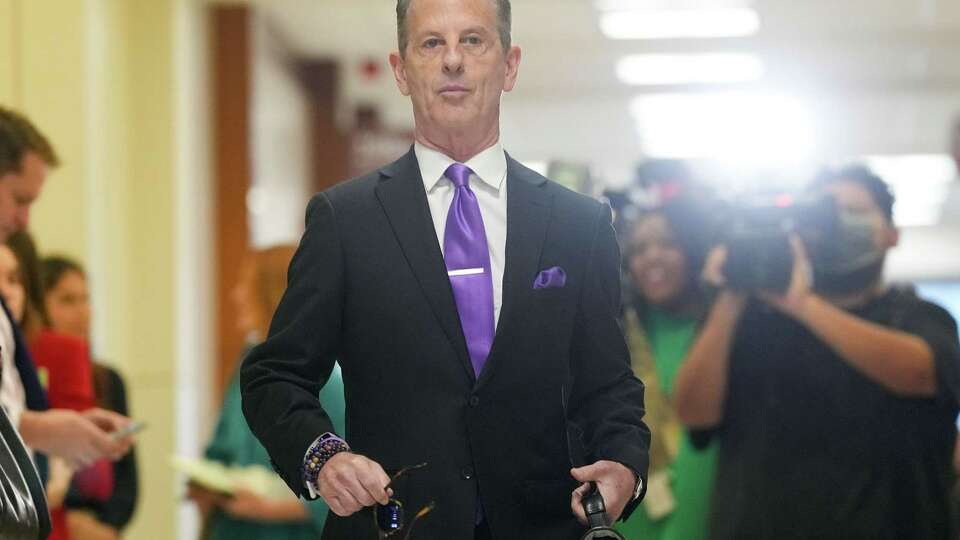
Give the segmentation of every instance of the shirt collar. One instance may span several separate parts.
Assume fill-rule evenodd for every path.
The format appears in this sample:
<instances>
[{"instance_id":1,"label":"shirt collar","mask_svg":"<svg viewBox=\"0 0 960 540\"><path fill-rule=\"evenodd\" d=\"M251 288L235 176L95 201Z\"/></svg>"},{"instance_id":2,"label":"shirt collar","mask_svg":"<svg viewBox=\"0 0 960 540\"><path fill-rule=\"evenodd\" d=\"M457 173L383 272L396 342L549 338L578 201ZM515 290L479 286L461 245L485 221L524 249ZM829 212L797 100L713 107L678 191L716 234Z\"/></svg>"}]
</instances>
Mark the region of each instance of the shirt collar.
<instances>
[{"instance_id":1,"label":"shirt collar","mask_svg":"<svg viewBox=\"0 0 960 540\"><path fill-rule=\"evenodd\" d=\"M475 174L470 178L478 178L485 184L497 191L501 189L507 173L507 166L506 157L502 144L498 139L498 142L479 153L465 163ZM442 153L415 142L414 150L420 169L425 189L429 194L444 178L444 174L447 168L456 161Z\"/></svg>"}]
</instances>

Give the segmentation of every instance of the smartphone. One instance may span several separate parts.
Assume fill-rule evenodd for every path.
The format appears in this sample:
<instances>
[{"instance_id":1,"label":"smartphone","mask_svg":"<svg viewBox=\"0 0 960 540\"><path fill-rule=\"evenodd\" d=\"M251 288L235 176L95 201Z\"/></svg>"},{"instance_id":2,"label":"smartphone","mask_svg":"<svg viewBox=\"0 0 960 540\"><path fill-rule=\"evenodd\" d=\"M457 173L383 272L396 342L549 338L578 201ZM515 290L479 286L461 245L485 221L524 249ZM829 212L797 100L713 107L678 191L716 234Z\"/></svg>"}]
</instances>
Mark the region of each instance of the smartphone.
<instances>
[{"instance_id":1,"label":"smartphone","mask_svg":"<svg viewBox=\"0 0 960 540\"><path fill-rule=\"evenodd\" d=\"M146 423L141 421L133 421L126 427L111 433L111 437L115 440L120 440L135 434L141 431L146 427Z\"/></svg>"}]
</instances>

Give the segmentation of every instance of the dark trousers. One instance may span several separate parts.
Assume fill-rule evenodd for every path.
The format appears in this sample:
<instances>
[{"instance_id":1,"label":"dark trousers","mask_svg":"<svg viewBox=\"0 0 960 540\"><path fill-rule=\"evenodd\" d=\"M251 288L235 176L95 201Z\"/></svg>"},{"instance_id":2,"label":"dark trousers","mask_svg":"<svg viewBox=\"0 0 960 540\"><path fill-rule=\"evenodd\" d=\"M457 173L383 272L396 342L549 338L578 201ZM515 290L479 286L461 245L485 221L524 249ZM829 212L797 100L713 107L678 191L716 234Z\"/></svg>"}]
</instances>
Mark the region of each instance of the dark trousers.
<instances>
[{"instance_id":1,"label":"dark trousers","mask_svg":"<svg viewBox=\"0 0 960 540\"><path fill-rule=\"evenodd\" d=\"M491 532L485 520L476 526L474 540L492 540Z\"/></svg>"}]
</instances>

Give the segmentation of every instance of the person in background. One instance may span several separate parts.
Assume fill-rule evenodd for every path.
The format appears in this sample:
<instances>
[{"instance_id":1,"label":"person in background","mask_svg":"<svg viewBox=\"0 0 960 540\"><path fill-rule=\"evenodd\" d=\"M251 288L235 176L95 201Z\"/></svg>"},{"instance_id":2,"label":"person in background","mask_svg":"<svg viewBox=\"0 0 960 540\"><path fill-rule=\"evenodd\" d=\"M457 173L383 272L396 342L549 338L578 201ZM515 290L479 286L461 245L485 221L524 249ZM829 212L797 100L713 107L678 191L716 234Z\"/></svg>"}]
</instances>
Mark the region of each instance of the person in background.
<instances>
[{"instance_id":1,"label":"person in background","mask_svg":"<svg viewBox=\"0 0 960 540\"><path fill-rule=\"evenodd\" d=\"M81 473L76 476L66 501L68 527L72 540L112 540L118 538L133 516L138 496L138 473L135 452L132 450L111 466L110 483L89 473ZM91 314L86 274L80 263L65 257L55 256L44 258L40 263L40 287L43 297L43 308L40 312L51 332L81 340L89 348ZM94 401L97 406L128 416L129 412L124 381L117 371L101 363L92 363L90 374Z\"/></svg>"},{"instance_id":2,"label":"person in background","mask_svg":"<svg viewBox=\"0 0 960 540\"><path fill-rule=\"evenodd\" d=\"M25 314L27 310L26 293L21 265L15 252L6 244L0 244L0 297L8 308L16 324L23 324ZM52 525L54 530L65 530L63 506L73 471L59 458L51 458L48 463L49 467L46 484L47 507L51 514Z\"/></svg>"},{"instance_id":3,"label":"person in background","mask_svg":"<svg viewBox=\"0 0 960 540\"><path fill-rule=\"evenodd\" d=\"M838 231L831 235L831 247L844 254L845 265L831 266L819 258L816 267L798 237L791 238L793 271L785 293L754 291L748 294L731 288L724 267L728 252L723 245L711 253L705 266L705 278L722 289L677 377L675 395L678 416L695 434L697 445L715 436L719 442L709 535L714 540L765 539L882 539L940 540L957 539L950 520L948 497L952 480L951 458L957 435L955 422L960 405L960 351L955 320L943 308L883 282L885 254L898 243L899 235L893 221L894 198L884 182L865 168L853 167L823 175L813 186L810 194L831 196L837 207Z\"/></svg>"},{"instance_id":4,"label":"person in background","mask_svg":"<svg viewBox=\"0 0 960 540\"><path fill-rule=\"evenodd\" d=\"M39 320L26 285L30 280L30 268L36 269L36 265L31 266L31 262L36 262L33 242L25 232L21 231L8 238L7 244L0 245L0 276L4 282L0 292L14 319L21 328L35 320ZM66 520L66 510L64 503L74 470L61 459L53 458L49 460L49 469L46 488L52 523L51 540L65 540L69 538ZM45 389L50 385L46 370L38 366L40 381ZM56 395L50 402L53 407L63 407L68 400ZM82 409L84 403L74 402L73 404Z\"/></svg>"},{"instance_id":5,"label":"person in background","mask_svg":"<svg viewBox=\"0 0 960 540\"><path fill-rule=\"evenodd\" d=\"M28 233L21 231L12 236L8 241L8 245L16 255L19 265L22 282L26 292L23 313L21 320L28 343L51 407L82 412L96 407L89 344L84 334L80 333L69 334L50 327L47 311L48 302L38 301L35 295L37 289L36 284L42 282L34 242ZM71 492L79 490L87 496L103 501L110 497L114 483L113 465L109 460L101 459L86 467L80 467L75 470ZM102 530L95 534L76 535L71 532L67 511L70 504L69 495L65 504L51 510L53 521L52 540L111 540L116 537L115 531Z\"/></svg>"},{"instance_id":6,"label":"person in background","mask_svg":"<svg viewBox=\"0 0 960 540\"><path fill-rule=\"evenodd\" d=\"M667 200L651 209L641 209L626 226L624 259L628 280L623 322L634 372L646 385L645 403L648 423L653 434L650 452L650 472L647 494L639 510L617 528L626 538L652 540L699 540L705 538L715 461L714 447L702 452L696 451L674 411L672 401L675 377L694 339L705 308L699 279L710 244L711 228L706 208L681 192L671 191Z\"/></svg>"},{"instance_id":7,"label":"person in background","mask_svg":"<svg viewBox=\"0 0 960 540\"><path fill-rule=\"evenodd\" d=\"M328 512L328 507L322 500L302 501L292 497L288 500L276 501L265 499L249 491L241 490L228 498L191 483L189 494L207 517L207 533L211 540L303 540L319 538ZM247 334L251 347L265 339L272 316L286 287L286 272L295 251L295 246L278 246L251 253L241 269L240 278L232 293L238 328ZM235 371L226 390L222 409L212 439L205 452L207 458L232 466L260 465L269 469L271 465L267 452L251 432L244 419L241 408L239 378ZM338 367L320 394L320 400L339 431L344 428L344 404L342 380Z\"/></svg>"},{"instance_id":8,"label":"person in background","mask_svg":"<svg viewBox=\"0 0 960 540\"><path fill-rule=\"evenodd\" d=\"M114 439L109 433L125 428L129 421L121 415L96 408L80 412L67 409L49 409L48 402L21 332L3 302L0 317L0 401L3 411L0 415L0 485L3 489L0 495L0 532L9 537L48 536L50 526L42 483L43 469L41 456L31 455L31 449L67 460L71 465L84 466L104 457L118 459L130 449L132 438ZM60 164L57 154L45 136L23 114L0 106L0 242L5 242L11 234L27 228L31 206L39 197L50 169ZM15 507L10 504L10 489L19 491ZM36 459L40 467L35 467L30 458Z\"/></svg>"}]
</instances>

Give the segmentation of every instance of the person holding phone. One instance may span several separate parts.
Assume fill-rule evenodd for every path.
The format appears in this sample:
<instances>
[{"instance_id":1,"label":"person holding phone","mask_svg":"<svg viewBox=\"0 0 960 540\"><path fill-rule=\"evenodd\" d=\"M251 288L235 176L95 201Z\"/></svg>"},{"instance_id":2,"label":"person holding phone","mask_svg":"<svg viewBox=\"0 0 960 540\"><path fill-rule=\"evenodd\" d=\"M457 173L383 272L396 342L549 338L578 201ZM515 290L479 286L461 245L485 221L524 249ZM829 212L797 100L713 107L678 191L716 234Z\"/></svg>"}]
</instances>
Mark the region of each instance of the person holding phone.
<instances>
[{"instance_id":1,"label":"person holding phone","mask_svg":"<svg viewBox=\"0 0 960 540\"><path fill-rule=\"evenodd\" d=\"M241 489L228 496L191 483L187 495L195 501L205 518L205 537L209 540L305 540L318 538L327 518L328 506L322 501L300 501L293 497L285 500L275 500L262 497L247 489ZM294 253L294 247L282 245L255 251L249 255L242 265L239 280L231 294L238 329L247 335L251 345L258 343L266 336L270 319L285 289L287 268ZM258 465L269 469L271 465L267 452L250 431L242 415L238 374L234 372L225 391L220 415L204 457L231 466L245 466ZM338 370L318 397L339 429L343 429L343 392Z\"/></svg>"}]
</instances>

